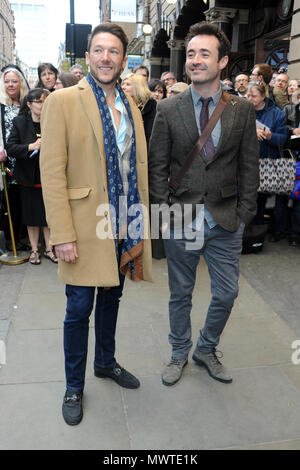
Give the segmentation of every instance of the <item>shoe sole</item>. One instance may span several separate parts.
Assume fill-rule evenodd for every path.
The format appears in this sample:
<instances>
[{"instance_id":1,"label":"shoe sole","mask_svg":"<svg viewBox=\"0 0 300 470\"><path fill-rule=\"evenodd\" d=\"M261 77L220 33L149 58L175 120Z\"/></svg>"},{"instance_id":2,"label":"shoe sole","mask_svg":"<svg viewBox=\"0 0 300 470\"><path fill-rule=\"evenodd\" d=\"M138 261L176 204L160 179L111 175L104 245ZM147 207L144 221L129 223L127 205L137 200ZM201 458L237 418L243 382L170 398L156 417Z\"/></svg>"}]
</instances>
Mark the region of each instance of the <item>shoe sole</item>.
<instances>
[{"instance_id":1,"label":"shoe sole","mask_svg":"<svg viewBox=\"0 0 300 470\"><path fill-rule=\"evenodd\" d=\"M182 370L181 374L178 379L172 382L167 382L163 380L163 377L162 379L162 383L166 386L171 386L175 384L181 379L183 371L183 369L188 363L188 361L186 361L182 368Z\"/></svg>"},{"instance_id":2,"label":"shoe sole","mask_svg":"<svg viewBox=\"0 0 300 470\"><path fill-rule=\"evenodd\" d=\"M99 373L99 372L94 371L94 375L98 378L109 379L113 380L115 383L121 387L129 389L136 389L140 387L140 383L139 383L136 385L129 386L123 385L119 383L118 383L116 379L107 375Z\"/></svg>"},{"instance_id":3,"label":"shoe sole","mask_svg":"<svg viewBox=\"0 0 300 470\"><path fill-rule=\"evenodd\" d=\"M63 417L65 421L65 423L66 423L70 426L75 426L80 423L83 417L83 412L76 422L74 421L68 421L65 417L63 413Z\"/></svg>"},{"instance_id":4,"label":"shoe sole","mask_svg":"<svg viewBox=\"0 0 300 470\"><path fill-rule=\"evenodd\" d=\"M71 426L73 426L78 425L81 421L83 417L83 412L76 422L75 421L73 422L67 420L63 414L64 421L67 422L65 423Z\"/></svg>"},{"instance_id":5,"label":"shoe sole","mask_svg":"<svg viewBox=\"0 0 300 470\"><path fill-rule=\"evenodd\" d=\"M226 379L222 379L212 374L209 368L206 363L205 363L199 359L194 355L193 354L192 358L198 366L203 367L205 367L209 375L214 379L223 383L228 383L226 384L232 383L233 379L232 378L227 380Z\"/></svg>"}]
</instances>

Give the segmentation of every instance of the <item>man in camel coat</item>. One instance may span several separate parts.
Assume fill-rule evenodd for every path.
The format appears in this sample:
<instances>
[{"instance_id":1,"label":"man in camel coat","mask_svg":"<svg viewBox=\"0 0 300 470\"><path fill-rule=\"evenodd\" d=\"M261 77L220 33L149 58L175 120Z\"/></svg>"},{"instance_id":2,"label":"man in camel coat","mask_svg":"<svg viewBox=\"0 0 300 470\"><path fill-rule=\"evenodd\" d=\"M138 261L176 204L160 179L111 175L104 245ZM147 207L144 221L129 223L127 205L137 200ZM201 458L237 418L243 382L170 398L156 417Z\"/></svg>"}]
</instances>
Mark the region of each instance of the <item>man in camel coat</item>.
<instances>
[{"instance_id":1,"label":"man in camel coat","mask_svg":"<svg viewBox=\"0 0 300 470\"><path fill-rule=\"evenodd\" d=\"M86 60L91 72L75 86L52 93L45 103L42 117L41 178L47 218L51 233L51 242L59 259L59 276L66 285L67 305L64 326L64 349L65 353L66 391L63 402L63 417L68 424L73 425L80 423L83 415L82 402L87 352L89 319L94 303L95 288L98 289L95 310L95 352L94 369L96 377L109 377L124 388L136 388L140 385L138 379L121 367L115 359L115 334L119 303L126 274L133 280L152 281L151 266L151 246L147 231L147 218L148 196L146 144L141 116L139 111L130 98L126 97L117 83L126 63L126 49L128 40L122 28L112 23L102 23L93 30L89 41ZM120 221L121 216L118 204L120 197L141 207L140 218L144 230L137 233L136 237L127 236Z\"/></svg>"}]
</instances>

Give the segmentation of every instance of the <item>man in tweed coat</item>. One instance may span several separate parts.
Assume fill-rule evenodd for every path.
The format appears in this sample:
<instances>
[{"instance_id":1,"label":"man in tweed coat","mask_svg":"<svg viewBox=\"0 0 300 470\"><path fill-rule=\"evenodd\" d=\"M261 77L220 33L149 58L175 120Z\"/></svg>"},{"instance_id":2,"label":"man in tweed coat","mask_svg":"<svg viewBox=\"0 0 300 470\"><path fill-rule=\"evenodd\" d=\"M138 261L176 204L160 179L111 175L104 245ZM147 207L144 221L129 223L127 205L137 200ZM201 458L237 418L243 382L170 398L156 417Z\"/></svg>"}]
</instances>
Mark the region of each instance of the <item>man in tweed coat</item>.
<instances>
[{"instance_id":1,"label":"man in tweed coat","mask_svg":"<svg viewBox=\"0 0 300 470\"><path fill-rule=\"evenodd\" d=\"M204 22L192 26L187 37L186 70L192 82L188 90L172 98L162 100L158 107L150 144L149 159L149 182L151 202L157 204L203 205L204 210L198 212L190 226L197 241L204 234L202 246L188 244L184 233L178 238L170 228L168 237L164 241L169 273L170 300L169 305L170 327L169 341L172 347L172 356L162 375L164 385L172 385L180 379L184 367L188 361L188 355L192 346L190 314L192 305L192 296L200 254L204 256L210 275L212 296L205 323L201 331L193 357L197 364L205 367L213 378L224 383L230 383L232 378L217 356L216 349L238 293L239 259L241 252L244 227L251 221L256 212L256 199L259 180L258 153L254 108L247 100L222 92L220 81L221 71L227 66L230 43L224 34L214 25ZM170 183L178 174L185 160L205 126L203 120L207 111L206 122L218 104L222 95L228 102L207 143L184 176L178 189L170 193ZM201 229L201 215L203 224Z\"/></svg>"}]
</instances>

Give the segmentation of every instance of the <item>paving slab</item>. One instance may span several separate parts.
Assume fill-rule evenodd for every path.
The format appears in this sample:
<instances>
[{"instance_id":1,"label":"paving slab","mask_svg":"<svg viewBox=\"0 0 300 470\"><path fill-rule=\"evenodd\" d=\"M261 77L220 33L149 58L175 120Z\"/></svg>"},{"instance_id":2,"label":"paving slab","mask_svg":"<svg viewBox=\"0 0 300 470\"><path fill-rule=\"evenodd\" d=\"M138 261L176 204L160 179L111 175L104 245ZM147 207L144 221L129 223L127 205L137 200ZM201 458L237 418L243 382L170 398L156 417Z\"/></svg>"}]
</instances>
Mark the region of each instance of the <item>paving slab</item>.
<instances>
[{"instance_id":1,"label":"paving slab","mask_svg":"<svg viewBox=\"0 0 300 470\"><path fill-rule=\"evenodd\" d=\"M145 449L145 438L147 443L147 449L218 449L236 446L251 445L267 442L300 439L300 393L285 377L278 367L260 367L235 371L235 381L230 385L213 382L204 369L200 369L196 374L186 371L181 382L172 387L165 387L154 377L144 378L144 385L134 397L124 392L127 405L128 425L134 449Z\"/></svg>"},{"instance_id":2,"label":"paving slab","mask_svg":"<svg viewBox=\"0 0 300 470\"><path fill-rule=\"evenodd\" d=\"M295 332L300 337L300 311L299 307L300 301L300 285L299 272L300 250L289 246L286 239L274 243L266 242L263 251L258 255L242 255L240 262L241 272L245 277L249 283L265 301L269 304L273 311L280 315Z\"/></svg>"},{"instance_id":3,"label":"paving slab","mask_svg":"<svg viewBox=\"0 0 300 470\"><path fill-rule=\"evenodd\" d=\"M180 382L173 387L164 387L161 382L161 370L170 359L168 304L169 296L166 260L153 260L155 283L126 283L120 309L116 341L118 361L141 379L141 387L137 390L122 390L111 380L94 378L93 370L94 332L92 313L90 322L83 422L75 428L65 425L61 415L61 403L65 389L63 347L63 323L65 312L64 286L57 277L56 266L44 259L40 267L24 266L17 276L7 316L0 323L0 334L6 335L7 364L0 369L0 449L121 449L125 450L152 449L177 450L202 449L300 449L300 365L292 364L292 341L299 339L298 333L281 314L283 308L289 307L291 313L296 305L294 297L288 305L288 295L280 302L280 285L278 271L275 276L277 292L270 287L270 299L258 284L268 273L267 286L271 285L273 268L280 269L278 261L271 265L271 246L257 264L259 278L255 278L254 258L243 258L240 280L240 293L221 339L219 348L224 354L224 362L234 376L232 385L224 385L210 378L205 369L198 367L191 358ZM205 263L201 260L198 270L192 309L192 329L194 346L204 321L210 298L210 281ZM288 263L290 256L287 251L281 257L281 263ZM289 290L289 295L298 295L297 291ZM296 269L294 259L291 266Z\"/></svg>"},{"instance_id":4,"label":"paving slab","mask_svg":"<svg viewBox=\"0 0 300 470\"><path fill-rule=\"evenodd\" d=\"M0 416L0 450L72 450L83 449L87 450L116 449L130 449L130 443L126 421L126 414L122 403L121 392L118 386L104 381L90 381L87 386L84 397L84 417L79 427L68 426L62 418L61 409L64 386L63 382L50 382L13 385L1 385Z\"/></svg>"}]
</instances>

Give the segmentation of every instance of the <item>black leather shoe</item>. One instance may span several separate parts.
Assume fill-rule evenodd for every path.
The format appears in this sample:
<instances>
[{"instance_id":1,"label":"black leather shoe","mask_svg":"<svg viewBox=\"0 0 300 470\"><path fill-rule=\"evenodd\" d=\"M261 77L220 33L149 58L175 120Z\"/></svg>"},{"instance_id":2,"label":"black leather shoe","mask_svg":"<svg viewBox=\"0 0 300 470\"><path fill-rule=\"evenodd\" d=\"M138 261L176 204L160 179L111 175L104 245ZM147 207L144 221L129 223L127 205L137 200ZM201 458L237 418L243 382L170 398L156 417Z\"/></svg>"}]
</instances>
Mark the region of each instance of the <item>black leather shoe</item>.
<instances>
[{"instance_id":1,"label":"black leather shoe","mask_svg":"<svg viewBox=\"0 0 300 470\"><path fill-rule=\"evenodd\" d=\"M130 389L134 389L139 388L140 384L139 380L130 373L123 368L117 363L114 368L105 368L95 367L94 372L95 376L99 378L110 378L114 380L119 386Z\"/></svg>"},{"instance_id":2,"label":"black leather shoe","mask_svg":"<svg viewBox=\"0 0 300 470\"><path fill-rule=\"evenodd\" d=\"M83 415L82 400L83 393L79 392L69 391L67 390L63 399L62 412L65 422L70 425L75 425L79 424L82 419Z\"/></svg>"}]
</instances>

